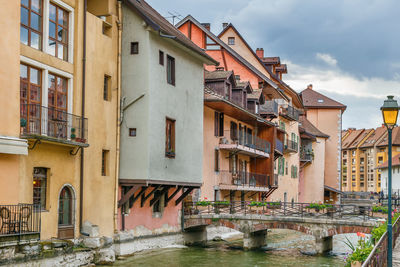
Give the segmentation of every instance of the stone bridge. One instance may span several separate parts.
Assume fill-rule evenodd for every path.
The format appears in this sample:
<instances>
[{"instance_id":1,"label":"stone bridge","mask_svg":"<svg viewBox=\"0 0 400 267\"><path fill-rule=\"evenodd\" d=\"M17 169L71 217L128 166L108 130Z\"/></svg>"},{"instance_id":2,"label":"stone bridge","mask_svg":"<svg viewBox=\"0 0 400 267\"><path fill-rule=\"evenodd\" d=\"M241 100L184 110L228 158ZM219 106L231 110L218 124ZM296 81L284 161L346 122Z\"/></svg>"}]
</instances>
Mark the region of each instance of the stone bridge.
<instances>
[{"instance_id":1,"label":"stone bridge","mask_svg":"<svg viewBox=\"0 0 400 267\"><path fill-rule=\"evenodd\" d=\"M227 227L244 233L243 243L244 249L252 249L267 245L266 244L267 229L289 229L301 232L315 237L315 252L322 253L332 249L332 237L338 234L362 232L365 233L371 233L372 228L380 223L375 219L364 220L361 218L320 218L307 217L287 216L277 216L254 214L200 214L196 215L186 215L184 218L184 231L185 243L189 245L198 244L204 244L207 240L207 234L206 227L210 225Z\"/></svg>"}]
</instances>

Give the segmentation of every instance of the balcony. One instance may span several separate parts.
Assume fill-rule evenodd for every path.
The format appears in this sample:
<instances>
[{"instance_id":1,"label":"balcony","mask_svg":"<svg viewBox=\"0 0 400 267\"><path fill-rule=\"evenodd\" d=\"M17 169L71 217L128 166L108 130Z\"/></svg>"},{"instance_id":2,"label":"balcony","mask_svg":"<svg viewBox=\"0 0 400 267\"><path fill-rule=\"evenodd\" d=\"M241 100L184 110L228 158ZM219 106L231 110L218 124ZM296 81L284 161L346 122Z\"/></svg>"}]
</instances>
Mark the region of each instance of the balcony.
<instances>
[{"instance_id":1,"label":"balcony","mask_svg":"<svg viewBox=\"0 0 400 267\"><path fill-rule=\"evenodd\" d=\"M219 181L220 189L225 190L239 190L262 191L269 191L271 186L273 186L274 181L270 181L269 176L270 175L253 173L241 171L235 172L230 172L225 170L219 172L220 179Z\"/></svg>"},{"instance_id":2,"label":"balcony","mask_svg":"<svg viewBox=\"0 0 400 267\"><path fill-rule=\"evenodd\" d=\"M296 121L298 121L299 117L299 111L295 108L290 105L282 105L280 111L279 115L280 115L285 118L289 120Z\"/></svg>"},{"instance_id":3,"label":"balcony","mask_svg":"<svg viewBox=\"0 0 400 267\"><path fill-rule=\"evenodd\" d=\"M286 142L286 144L284 146L284 153L297 153L298 151L298 143L292 140L287 139Z\"/></svg>"},{"instance_id":4,"label":"balcony","mask_svg":"<svg viewBox=\"0 0 400 267\"><path fill-rule=\"evenodd\" d=\"M265 103L264 104L259 106L259 113L261 116L274 117L274 118L278 117L279 113L279 107L278 103L274 100L269 100L271 101L265 101Z\"/></svg>"},{"instance_id":5,"label":"balcony","mask_svg":"<svg viewBox=\"0 0 400 267\"><path fill-rule=\"evenodd\" d=\"M283 142L276 138L275 141L275 151L279 152L282 156L283 154L284 147Z\"/></svg>"},{"instance_id":6,"label":"balcony","mask_svg":"<svg viewBox=\"0 0 400 267\"><path fill-rule=\"evenodd\" d=\"M85 147L88 147L87 140L87 118L85 118L52 108L45 107L35 104L21 104L20 117L21 115L21 138L34 139L42 141L61 143L69 145Z\"/></svg>"},{"instance_id":7,"label":"balcony","mask_svg":"<svg viewBox=\"0 0 400 267\"><path fill-rule=\"evenodd\" d=\"M1 222L0 233L0 244L14 243L23 241L27 242L40 239L40 234L41 212L40 206L31 204L20 204L16 205L0 205L0 218Z\"/></svg>"},{"instance_id":8,"label":"balcony","mask_svg":"<svg viewBox=\"0 0 400 267\"><path fill-rule=\"evenodd\" d=\"M279 178L278 174L274 174L274 178L272 182L272 185L270 186L274 187L278 187L278 182Z\"/></svg>"},{"instance_id":9,"label":"balcony","mask_svg":"<svg viewBox=\"0 0 400 267\"><path fill-rule=\"evenodd\" d=\"M313 160L314 156L313 152L305 151L301 151L300 154L300 162L307 163L311 163Z\"/></svg>"},{"instance_id":10,"label":"balcony","mask_svg":"<svg viewBox=\"0 0 400 267\"><path fill-rule=\"evenodd\" d=\"M224 136L220 138L219 148L222 150L226 150L236 152L254 157L269 158L269 154L270 152L271 146L269 142L265 140L244 132L240 132L238 137L237 131L233 131L227 130L229 131L224 131Z\"/></svg>"}]
</instances>

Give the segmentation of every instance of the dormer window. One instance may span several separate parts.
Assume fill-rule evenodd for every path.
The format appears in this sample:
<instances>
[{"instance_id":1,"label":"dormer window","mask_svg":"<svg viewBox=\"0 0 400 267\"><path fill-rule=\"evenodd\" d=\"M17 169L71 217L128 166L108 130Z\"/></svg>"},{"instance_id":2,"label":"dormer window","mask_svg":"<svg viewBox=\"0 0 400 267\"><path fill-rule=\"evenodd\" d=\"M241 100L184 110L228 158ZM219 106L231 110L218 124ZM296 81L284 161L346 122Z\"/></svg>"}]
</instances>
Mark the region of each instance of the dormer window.
<instances>
[{"instance_id":1,"label":"dormer window","mask_svg":"<svg viewBox=\"0 0 400 267\"><path fill-rule=\"evenodd\" d=\"M317 99L318 103L323 103L325 101L322 99L318 99L318 101Z\"/></svg>"},{"instance_id":2,"label":"dormer window","mask_svg":"<svg viewBox=\"0 0 400 267\"><path fill-rule=\"evenodd\" d=\"M228 45L234 45L235 43L235 37L228 37Z\"/></svg>"}]
</instances>

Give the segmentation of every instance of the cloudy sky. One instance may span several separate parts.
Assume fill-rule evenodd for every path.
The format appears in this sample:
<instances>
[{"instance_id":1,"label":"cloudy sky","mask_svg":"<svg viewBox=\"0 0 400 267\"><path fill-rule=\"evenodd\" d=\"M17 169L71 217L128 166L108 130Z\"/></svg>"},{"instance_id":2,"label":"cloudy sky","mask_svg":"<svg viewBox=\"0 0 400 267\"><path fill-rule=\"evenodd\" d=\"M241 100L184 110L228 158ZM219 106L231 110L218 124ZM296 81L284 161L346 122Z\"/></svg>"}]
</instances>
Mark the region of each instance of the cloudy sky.
<instances>
[{"instance_id":1,"label":"cloudy sky","mask_svg":"<svg viewBox=\"0 0 400 267\"><path fill-rule=\"evenodd\" d=\"M234 25L253 48L263 47L267 56L280 56L282 62L288 64L288 72L284 79L292 88L299 92L312 82L314 89L347 105L343 120L343 128L353 127L366 128L379 126L382 120L379 109L387 95L392 94L400 101L400 17L398 13L400 9L400 0L309 0L305 1L295 0L172 0L147 0L151 5L164 16L171 16L168 12L184 16L190 14L201 22L210 22L213 33L220 33L223 22L230 22Z\"/></svg>"}]
</instances>

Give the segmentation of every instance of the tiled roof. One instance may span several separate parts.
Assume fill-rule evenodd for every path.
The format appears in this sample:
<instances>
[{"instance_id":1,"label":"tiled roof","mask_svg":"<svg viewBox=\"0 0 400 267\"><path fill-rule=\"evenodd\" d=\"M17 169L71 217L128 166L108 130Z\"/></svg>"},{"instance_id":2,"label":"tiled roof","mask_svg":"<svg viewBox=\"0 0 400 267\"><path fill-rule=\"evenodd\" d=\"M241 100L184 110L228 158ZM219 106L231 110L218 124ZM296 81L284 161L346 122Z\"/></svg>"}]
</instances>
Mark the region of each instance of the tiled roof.
<instances>
[{"instance_id":1,"label":"tiled roof","mask_svg":"<svg viewBox=\"0 0 400 267\"><path fill-rule=\"evenodd\" d=\"M322 132L308 120L307 119L305 116L300 116L299 118L299 122L302 128L308 133L318 137L329 138L329 135L326 134Z\"/></svg>"},{"instance_id":2,"label":"tiled roof","mask_svg":"<svg viewBox=\"0 0 400 267\"><path fill-rule=\"evenodd\" d=\"M400 127L395 127L392 132L392 145L400 146ZM388 135L386 135L383 139L382 138L378 144L377 142L377 146L387 146L388 144ZM385 129L386 131L386 126Z\"/></svg>"},{"instance_id":3,"label":"tiled roof","mask_svg":"<svg viewBox=\"0 0 400 267\"><path fill-rule=\"evenodd\" d=\"M397 155L393 157L392 158L392 166L400 166L400 154ZM387 161L382 164L377 167L379 168L387 168L388 166L388 161Z\"/></svg>"},{"instance_id":4,"label":"tiled roof","mask_svg":"<svg viewBox=\"0 0 400 267\"><path fill-rule=\"evenodd\" d=\"M368 137L360 147L361 148L370 147L374 146L377 141L380 140L383 135L386 134L386 127L382 126L377 128L376 128L372 134Z\"/></svg>"},{"instance_id":5,"label":"tiled roof","mask_svg":"<svg viewBox=\"0 0 400 267\"><path fill-rule=\"evenodd\" d=\"M303 100L303 103L306 108L334 108L346 110L346 106L322 94L312 89L307 89L303 90L300 94Z\"/></svg>"},{"instance_id":6,"label":"tiled roof","mask_svg":"<svg viewBox=\"0 0 400 267\"><path fill-rule=\"evenodd\" d=\"M350 147L354 140L356 140L360 134L361 134L366 130L364 129L357 129L359 130L355 130L351 131L349 135L343 140L342 145L342 149L346 149L350 148Z\"/></svg>"},{"instance_id":7,"label":"tiled roof","mask_svg":"<svg viewBox=\"0 0 400 267\"><path fill-rule=\"evenodd\" d=\"M206 53L199 47L183 34L154 9L144 0L124 0L124 3L130 8L138 13L148 25L156 31L159 31L167 35L171 36L174 40L205 58L212 64L216 65L219 63Z\"/></svg>"},{"instance_id":8,"label":"tiled roof","mask_svg":"<svg viewBox=\"0 0 400 267\"><path fill-rule=\"evenodd\" d=\"M348 147L349 148L356 148L359 144L360 146L360 144L364 138L369 134L375 129L365 129L362 133L358 135Z\"/></svg>"},{"instance_id":9,"label":"tiled roof","mask_svg":"<svg viewBox=\"0 0 400 267\"><path fill-rule=\"evenodd\" d=\"M262 89L253 89L253 93L247 95L247 98L250 99L257 99L257 101L260 97L262 93Z\"/></svg>"},{"instance_id":10,"label":"tiled roof","mask_svg":"<svg viewBox=\"0 0 400 267\"><path fill-rule=\"evenodd\" d=\"M227 79L231 76L233 75L233 71L228 71L216 70L216 71L209 72L211 71L205 71L205 77L206 81L207 79L212 80Z\"/></svg>"},{"instance_id":11,"label":"tiled roof","mask_svg":"<svg viewBox=\"0 0 400 267\"><path fill-rule=\"evenodd\" d=\"M262 62L269 65L270 64L280 64L280 57L265 57L260 60L264 61Z\"/></svg>"}]
</instances>

